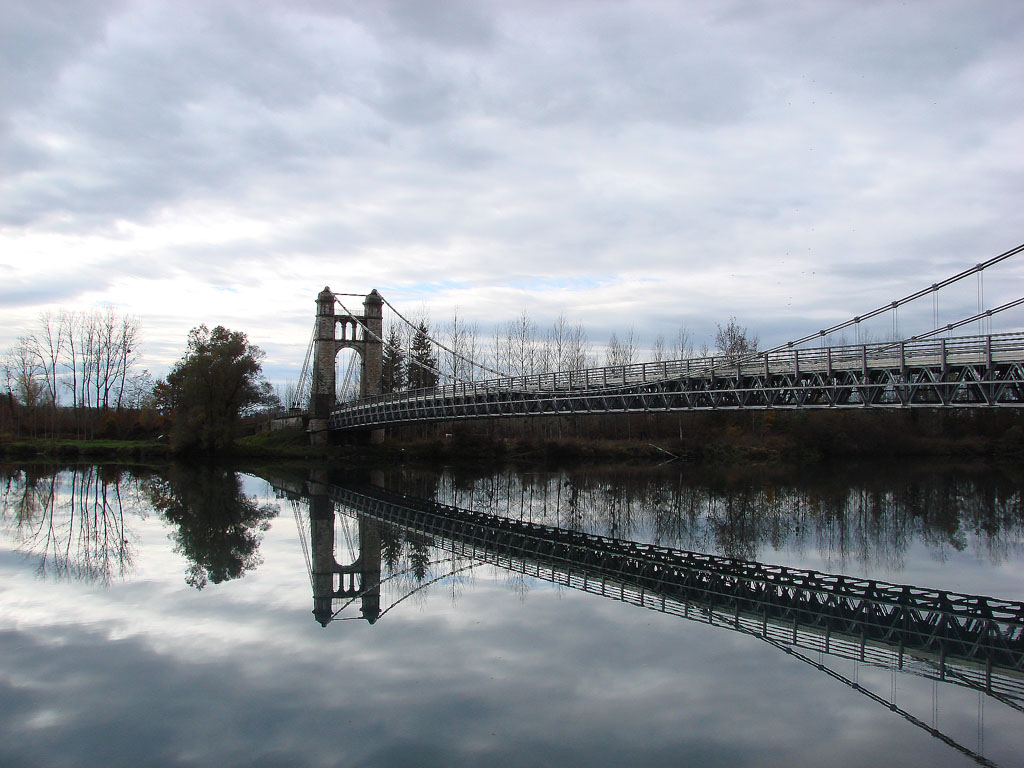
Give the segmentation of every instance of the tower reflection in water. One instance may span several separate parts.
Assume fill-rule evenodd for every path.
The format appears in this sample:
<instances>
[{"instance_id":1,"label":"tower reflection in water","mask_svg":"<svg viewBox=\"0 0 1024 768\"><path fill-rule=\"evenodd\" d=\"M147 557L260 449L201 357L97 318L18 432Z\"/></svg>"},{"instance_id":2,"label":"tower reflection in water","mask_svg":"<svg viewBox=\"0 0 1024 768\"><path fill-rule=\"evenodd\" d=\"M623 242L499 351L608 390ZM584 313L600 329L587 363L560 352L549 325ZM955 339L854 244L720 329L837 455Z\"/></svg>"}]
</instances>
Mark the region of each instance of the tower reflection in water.
<instances>
[{"instance_id":1,"label":"tower reflection in water","mask_svg":"<svg viewBox=\"0 0 1024 768\"><path fill-rule=\"evenodd\" d=\"M361 618L373 624L397 604L431 583L484 563L513 572L752 636L809 665L894 712L980 764L992 765L982 754L964 746L895 703L895 677L892 697L882 696L822 662L828 656L967 688L1024 713L1024 603L772 565L644 544L491 515L389 492L375 486L334 485L313 481L305 485L309 514L308 529L315 618L320 624L360 617L344 615L358 600ZM388 606L382 607L382 587L411 574ZM355 522L355 542L347 526L344 547L336 539L336 519ZM448 569L429 579L426 564L444 562ZM407 567L400 567L397 549L407 546ZM348 551L348 562L338 563L336 551ZM432 561L428 550L446 554Z\"/></svg>"},{"instance_id":2,"label":"tower reflection in water","mask_svg":"<svg viewBox=\"0 0 1024 768\"><path fill-rule=\"evenodd\" d=\"M314 617L325 628L336 616L335 601L343 601L346 606L358 598L362 617L372 624L377 620L381 613L380 602L382 562L380 523L366 515L358 515L358 553L350 563L338 564L336 557L335 526L335 506L324 485L312 482L309 506L310 526L311 573L313 587Z\"/></svg>"}]
</instances>

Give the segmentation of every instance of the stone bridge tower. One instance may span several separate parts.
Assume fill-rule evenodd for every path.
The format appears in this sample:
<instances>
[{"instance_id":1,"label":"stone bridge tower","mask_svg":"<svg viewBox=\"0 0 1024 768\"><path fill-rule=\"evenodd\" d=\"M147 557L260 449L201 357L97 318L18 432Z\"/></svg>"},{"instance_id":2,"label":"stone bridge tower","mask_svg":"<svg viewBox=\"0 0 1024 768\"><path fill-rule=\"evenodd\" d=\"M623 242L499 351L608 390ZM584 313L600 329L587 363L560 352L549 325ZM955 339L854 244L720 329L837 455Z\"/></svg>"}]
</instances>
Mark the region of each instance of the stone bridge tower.
<instances>
[{"instance_id":1,"label":"stone bridge tower","mask_svg":"<svg viewBox=\"0 0 1024 768\"><path fill-rule=\"evenodd\" d=\"M336 400L335 358L341 349L354 349L359 355L361 360L360 397L381 393L383 350L383 324L382 315L383 299L375 289L365 296L362 315L335 314L335 295L326 287L317 295L316 335L314 343L309 428L314 443L327 442L327 421ZM371 441L380 442L383 438L383 430L375 430L371 435Z\"/></svg>"}]
</instances>

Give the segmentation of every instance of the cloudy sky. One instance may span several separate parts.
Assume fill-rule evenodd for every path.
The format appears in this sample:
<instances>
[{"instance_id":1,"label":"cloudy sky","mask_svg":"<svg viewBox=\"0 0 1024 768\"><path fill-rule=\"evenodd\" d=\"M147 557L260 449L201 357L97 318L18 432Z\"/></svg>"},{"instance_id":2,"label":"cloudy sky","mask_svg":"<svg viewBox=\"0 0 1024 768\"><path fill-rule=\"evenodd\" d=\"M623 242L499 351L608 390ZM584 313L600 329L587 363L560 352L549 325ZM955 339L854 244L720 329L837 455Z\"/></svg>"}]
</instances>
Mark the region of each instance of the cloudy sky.
<instances>
[{"instance_id":1,"label":"cloudy sky","mask_svg":"<svg viewBox=\"0 0 1024 768\"><path fill-rule=\"evenodd\" d=\"M159 371L181 354L187 329L202 322L243 330L266 351L271 378L295 378L309 336L316 293L326 284L345 293L378 289L403 311L427 311L436 326L454 309L486 330L526 309L541 327L560 313L585 325L596 348L631 326L646 343L685 324L701 342L733 314L771 345L864 312L1024 242L1024 5L1004 2L525 2L339 2L0 0L0 346L7 347L44 309L114 307L142 318L148 367ZM986 299L1018 298L1024 270L1012 260L985 282ZM974 283L939 304L945 322L976 300ZM1024 325L1008 318L995 331Z\"/></svg>"}]
</instances>

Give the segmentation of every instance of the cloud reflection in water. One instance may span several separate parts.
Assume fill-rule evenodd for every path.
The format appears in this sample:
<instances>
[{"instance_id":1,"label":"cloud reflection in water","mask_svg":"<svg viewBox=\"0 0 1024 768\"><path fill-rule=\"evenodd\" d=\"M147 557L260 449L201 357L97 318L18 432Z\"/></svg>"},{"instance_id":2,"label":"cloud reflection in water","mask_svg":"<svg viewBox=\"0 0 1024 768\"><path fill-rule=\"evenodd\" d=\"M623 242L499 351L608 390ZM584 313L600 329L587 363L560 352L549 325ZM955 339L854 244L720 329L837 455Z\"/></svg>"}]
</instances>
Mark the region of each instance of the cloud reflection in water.
<instances>
[{"instance_id":1,"label":"cloud reflection in water","mask_svg":"<svg viewBox=\"0 0 1024 768\"><path fill-rule=\"evenodd\" d=\"M5 534L0 567L0 763L16 765L479 765L777 765L954 764L961 756L863 697L752 638L527 579L524 594L507 574L487 565L475 568L454 603L444 584L394 611L373 627L361 621L337 622L322 630L311 618L311 594L294 522L286 512L270 522L259 549L264 563L241 579L209 585L200 593L184 584L186 563L167 541L176 529L165 522L155 527L153 510L134 510L125 520L138 535L139 577L105 587L84 581L38 581L31 561L13 552ZM1019 745L1020 715L992 706L986 712L986 753L1012 755ZM974 734L976 699L943 691L940 726L965 737ZM930 703L930 681L900 679L897 701ZM864 668L861 680L884 689L889 679Z\"/></svg>"}]
</instances>

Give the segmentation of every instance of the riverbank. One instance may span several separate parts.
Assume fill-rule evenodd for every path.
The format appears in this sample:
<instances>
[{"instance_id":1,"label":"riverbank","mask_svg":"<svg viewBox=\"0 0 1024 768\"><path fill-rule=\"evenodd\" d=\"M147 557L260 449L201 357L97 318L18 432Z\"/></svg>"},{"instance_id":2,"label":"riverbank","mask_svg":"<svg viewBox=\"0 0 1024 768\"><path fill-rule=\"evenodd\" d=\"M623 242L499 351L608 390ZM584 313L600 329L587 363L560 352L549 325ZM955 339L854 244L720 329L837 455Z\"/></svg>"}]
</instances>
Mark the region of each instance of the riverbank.
<instances>
[{"instance_id":1,"label":"riverbank","mask_svg":"<svg viewBox=\"0 0 1024 768\"><path fill-rule=\"evenodd\" d=\"M68 438L21 438L10 440L6 439L0 440L0 457L7 459L78 460L150 461L155 462L167 461L173 458L169 445L165 441L153 440L120 440L106 439L100 440Z\"/></svg>"},{"instance_id":2,"label":"riverbank","mask_svg":"<svg viewBox=\"0 0 1024 768\"><path fill-rule=\"evenodd\" d=\"M311 446L307 435L297 430L281 430L243 438L236 445L235 455L245 459L324 460L360 464L377 464L393 462L488 464L507 462L568 464L598 461L613 463L658 463L687 457L650 443L627 440L550 440L490 438L466 433L445 433L437 436L393 438L379 445L353 443Z\"/></svg>"},{"instance_id":3,"label":"riverbank","mask_svg":"<svg viewBox=\"0 0 1024 768\"><path fill-rule=\"evenodd\" d=\"M419 434L408 432L390 435L383 445L349 444L310 446L306 435L295 429L264 433L241 440L236 454L245 459L303 460L327 460L359 465L398 462L480 464L510 463L570 466L594 463L652 465L670 461L730 465L757 463L811 463L833 460L920 459L1020 459L1024 454L1024 430L1017 428L987 433L969 430L957 435L927 434L901 428L892 430L854 429L818 429L811 435L805 430L784 431L742 430L731 425L720 431L704 430L691 432L682 439L551 437L530 432L518 437L482 434L456 426L456 430Z\"/></svg>"},{"instance_id":4,"label":"riverbank","mask_svg":"<svg viewBox=\"0 0 1024 768\"><path fill-rule=\"evenodd\" d=\"M704 463L795 462L801 463L828 460L906 458L1024 458L1024 413L1016 409L838 409L788 410L712 411L677 413L616 414L504 419L485 422L467 421L436 425L414 425L388 430L388 442L406 446L408 450L458 457L488 454L535 456L560 462L590 461L608 456L627 461L658 462L671 458Z\"/></svg>"},{"instance_id":5,"label":"riverbank","mask_svg":"<svg viewBox=\"0 0 1024 768\"><path fill-rule=\"evenodd\" d=\"M514 463L569 466L594 463L657 464L669 461L730 464L767 463L810 463L824 460L930 458L1021 460L1024 456L1024 414L1009 409L996 411L883 411L754 412L633 415L629 414L571 419L526 419L413 426L389 430L385 443L371 446L357 436L335 435L331 445L313 446L300 428L261 432L239 439L225 459L263 462L319 462L366 466L398 462L479 464ZM166 461L174 456L166 440L0 439L0 456L12 458L139 460Z\"/></svg>"}]
</instances>

